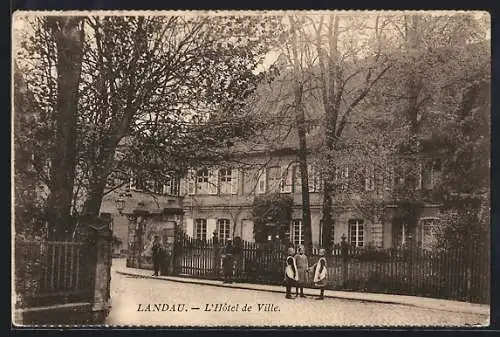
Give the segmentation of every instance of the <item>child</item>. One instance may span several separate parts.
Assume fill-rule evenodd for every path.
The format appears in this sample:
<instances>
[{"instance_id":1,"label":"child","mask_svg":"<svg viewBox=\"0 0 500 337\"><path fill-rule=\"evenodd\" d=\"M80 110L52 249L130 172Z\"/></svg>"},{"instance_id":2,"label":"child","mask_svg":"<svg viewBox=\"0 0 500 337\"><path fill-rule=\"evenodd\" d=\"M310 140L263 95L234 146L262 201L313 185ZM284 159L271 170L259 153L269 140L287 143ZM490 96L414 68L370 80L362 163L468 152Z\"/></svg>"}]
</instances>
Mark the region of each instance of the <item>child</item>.
<instances>
[{"instance_id":1,"label":"child","mask_svg":"<svg viewBox=\"0 0 500 337\"><path fill-rule=\"evenodd\" d=\"M320 257L317 263L313 265L310 269L312 269L314 274L313 282L316 287L320 289L320 296L316 300L324 300L324 289L327 283L327 262L325 256L324 258L325 253L325 249L320 249L319 252Z\"/></svg>"},{"instance_id":2,"label":"child","mask_svg":"<svg viewBox=\"0 0 500 337\"><path fill-rule=\"evenodd\" d=\"M304 249L303 246L299 246L298 249L298 254L295 255L296 265L297 265L298 277L298 281L296 289L296 296L299 296L299 287L300 289L300 297L305 297L303 290L304 286L307 282L308 261L307 257L304 253Z\"/></svg>"},{"instance_id":3,"label":"child","mask_svg":"<svg viewBox=\"0 0 500 337\"><path fill-rule=\"evenodd\" d=\"M296 283L298 279L298 274L296 262L294 256L295 251L294 248L290 247L289 249L288 247L288 255L286 259L285 274L286 297L288 299L294 299L291 295L291 290L292 286L296 285Z\"/></svg>"}]
</instances>

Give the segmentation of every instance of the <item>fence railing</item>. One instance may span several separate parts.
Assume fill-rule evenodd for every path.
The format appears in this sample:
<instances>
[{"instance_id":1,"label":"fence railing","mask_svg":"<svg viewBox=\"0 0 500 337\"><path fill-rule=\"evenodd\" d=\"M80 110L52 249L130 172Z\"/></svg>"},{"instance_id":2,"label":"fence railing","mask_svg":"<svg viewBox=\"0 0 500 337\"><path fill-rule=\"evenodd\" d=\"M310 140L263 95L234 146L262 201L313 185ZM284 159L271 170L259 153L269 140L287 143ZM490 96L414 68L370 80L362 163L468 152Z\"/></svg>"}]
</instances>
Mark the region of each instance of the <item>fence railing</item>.
<instances>
[{"instance_id":1,"label":"fence railing","mask_svg":"<svg viewBox=\"0 0 500 337\"><path fill-rule=\"evenodd\" d=\"M482 303L490 303L490 261L489 250L485 245L470 244L466 246L432 251L417 249L380 249L337 246L327 255L328 271L328 289L334 289L412 295L451 299ZM236 281L273 284L281 284L283 280L286 251L287 246L275 244L262 244L251 242L242 241L235 246L234 265L234 277ZM218 279L222 278L222 267L223 247L212 240L196 240L181 233L176 239L173 262L175 274L196 277ZM318 260L317 250L308 258L310 266ZM307 287L314 287L311 272Z\"/></svg>"},{"instance_id":2,"label":"fence railing","mask_svg":"<svg viewBox=\"0 0 500 337\"><path fill-rule=\"evenodd\" d=\"M89 244L78 242L38 241L16 240L15 245L15 278L16 306L20 308L31 306L90 301L93 295L93 268L95 257L95 250L90 249Z\"/></svg>"}]
</instances>

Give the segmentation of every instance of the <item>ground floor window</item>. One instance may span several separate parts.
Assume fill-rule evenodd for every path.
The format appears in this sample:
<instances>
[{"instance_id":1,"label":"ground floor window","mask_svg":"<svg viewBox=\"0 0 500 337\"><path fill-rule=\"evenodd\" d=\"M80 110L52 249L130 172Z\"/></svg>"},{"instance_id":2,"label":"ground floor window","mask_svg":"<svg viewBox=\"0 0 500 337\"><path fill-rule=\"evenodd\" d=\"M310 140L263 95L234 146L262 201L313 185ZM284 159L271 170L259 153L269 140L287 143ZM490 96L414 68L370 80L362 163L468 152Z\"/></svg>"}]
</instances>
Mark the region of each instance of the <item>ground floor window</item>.
<instances>
[{"instance_id":1,"label":"ground floor window","mask_svg":"<svg viewBox=\"0 0 500 337\"><path fill-rule=\"evenodd\" d=\"M420 220L421 226L421 248L426 249L430 249L434 243L434 230L436 227L438 219L434 218L425 218Z\"/></svg>"},{"instance_id":2,"label":"ground floor window","mask_svg":"<svg viewBox=\"0 0 500 337\"><path fill-rule=\"evenodd\" d=\"M207 220L205 219L196 219L195 222L195 226L194 237L199 240L206 240L207 236Z\"/></svg>"},{"instance_id":3,"label":"ground floor window","mask_svg":"<svg viewBox=\"0 0 500 337\"><path fill-rule=\"evenodd\" d=\"M231 239L230 238L230 220L228 219L218 219L217 223L218 231L218 237L221 244L226 244L227 240Z\"/></svg>"},{"instance_id":4,"label":"ground floor window","mask_svg":"<svg viewBox=\"0 0 500 337\"><path fill-rule=\"evenodd\" d=\"M303 245L304 243L304 236L303 229L302 220L298 219L292 221L291 228L291 242L295 245Z\"/></svg>"},{"instance_id":5,"label":"ground floor window","mask_svg":"<svg viewBox=\"0 0 500 337\"><path fill-rule=\"evenodd\" d=\"M349 242L351 245L356 247L360 247L364 246L364 229L363 220L359 219L352 219L348 221L349 229Z\"/></svg>"},{"instance_id":6,"label":"ground floor window","mask_svg":"<svg viewBox=\"0 0 500 337\"><path fill-rule=\"evenodd\" d=\"M412 239L413 235L411 229L406 222L402 222L398 220L398 221L393 222L393 228L395 229L395 233L393 237L393 246L398 247L403 247L407 245Z\"/></svg>"},{"instance_id":7,"label":"ground floor window","mask_svg":"<svg viewBox=\"0 0 500 337\"><path fill-rule=\"evenodd\" d=\"M374 246L378 248L382 248L383 246L383 224L381 223L375 223L370 226L371 228L371 240Z\"/></svg>"}]
</instances>

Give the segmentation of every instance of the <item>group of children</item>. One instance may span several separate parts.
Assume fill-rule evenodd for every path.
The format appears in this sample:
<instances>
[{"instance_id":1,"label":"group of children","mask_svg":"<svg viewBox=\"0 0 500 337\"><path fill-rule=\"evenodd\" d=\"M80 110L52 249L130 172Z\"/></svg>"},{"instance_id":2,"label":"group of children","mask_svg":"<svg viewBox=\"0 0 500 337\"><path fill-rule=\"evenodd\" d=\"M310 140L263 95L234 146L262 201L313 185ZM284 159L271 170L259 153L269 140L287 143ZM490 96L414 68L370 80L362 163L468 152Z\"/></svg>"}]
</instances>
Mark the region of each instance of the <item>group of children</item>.
<instances>
[{"instance_id":1,"label":"group of children","mask_svg":"<svg viewBox=\"0 0 500 337\"><path fill-rule=\"evenodd\" d=\"M323 300L324 298L324 289L327 283L327 264L325 256L325 250L320 248L319 253L320 258L317 263L309 267L307 257L304 253L304 248L300 245L296 254L293 247L288 248L288 255L286 259L285 275L286 297L288 299L294 299L291 294L292 287L296 286L296 297L299 297L299 288L300 290L300 297L305 297L303 290L304 287L307 283L309 273L313 272L313 278L314 286L320 290L320 296L316 299Z\"/></svg>"}]
</instances>

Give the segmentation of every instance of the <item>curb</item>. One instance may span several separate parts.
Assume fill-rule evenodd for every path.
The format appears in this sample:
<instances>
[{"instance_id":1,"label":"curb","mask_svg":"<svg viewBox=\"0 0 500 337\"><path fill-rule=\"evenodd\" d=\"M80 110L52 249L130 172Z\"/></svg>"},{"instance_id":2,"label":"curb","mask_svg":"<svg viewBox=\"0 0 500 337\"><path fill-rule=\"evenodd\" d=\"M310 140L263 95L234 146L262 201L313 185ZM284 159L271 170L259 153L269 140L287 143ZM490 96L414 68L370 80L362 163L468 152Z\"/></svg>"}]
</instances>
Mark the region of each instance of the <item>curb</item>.
<instances>
[{"instance_id":1,"label":"curb","mask_svg":"<svg viewBox=\"0 0 500 337\"><path fill-rule=\"evenodd\" d=\"M328 294L326 290L324 296L324 297L336 299L350 300L351 301L365 302L402 305L416 307L426 309L452 312L473 314L489 316L490 314L490 309L485 307L483 308L455 308L443 307L444 304L435 303L430 305L425 303L411 303L407 301L394 299L394 300L389 299L385 300L372 298L362 293L355 293L361 296L351 296ZM115 271L119 274L139 278L161 280L182 283L202 285L206 285L215 287L248 290L260 291L284 294L285 291L271 288L263 288L238 284L230 285L219 283L210 283L200 279L186 278L172 278L168 276L152 276L117 270ZM314 296L310 289L304 289L305 295ZM440 299L428 299L431 300L440 301ZM390 295L394 297L399 295Z\"/></svg>"}]
</instances>

